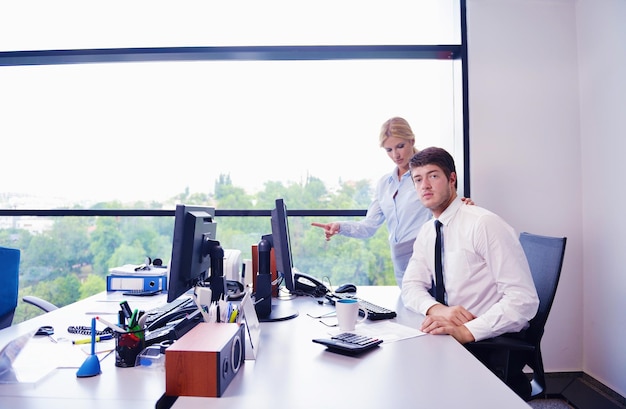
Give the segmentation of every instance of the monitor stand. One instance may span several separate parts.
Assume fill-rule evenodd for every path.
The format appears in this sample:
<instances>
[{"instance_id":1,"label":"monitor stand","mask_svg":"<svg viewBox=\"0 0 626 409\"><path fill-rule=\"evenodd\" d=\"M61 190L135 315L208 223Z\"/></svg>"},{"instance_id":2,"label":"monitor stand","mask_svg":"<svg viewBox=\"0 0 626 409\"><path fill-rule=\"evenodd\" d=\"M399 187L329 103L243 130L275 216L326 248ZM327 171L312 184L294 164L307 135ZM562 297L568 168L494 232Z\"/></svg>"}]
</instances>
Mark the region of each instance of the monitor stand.
<instances>
[{"instance_id":1,"label":"monitor stand","mask_svg":"<svg viewBox=\"0 0 626 409\"><path fill-rule=\"evenodd\" d=\"M278 303L276 304L272 303L271 310L269 315L265 317L258 317L259 322L269 322L282 321L291 319L296 318L299 314L298 310L293 309L290 305L287 305L283 303Z\"/></svg>"}]
</instances>

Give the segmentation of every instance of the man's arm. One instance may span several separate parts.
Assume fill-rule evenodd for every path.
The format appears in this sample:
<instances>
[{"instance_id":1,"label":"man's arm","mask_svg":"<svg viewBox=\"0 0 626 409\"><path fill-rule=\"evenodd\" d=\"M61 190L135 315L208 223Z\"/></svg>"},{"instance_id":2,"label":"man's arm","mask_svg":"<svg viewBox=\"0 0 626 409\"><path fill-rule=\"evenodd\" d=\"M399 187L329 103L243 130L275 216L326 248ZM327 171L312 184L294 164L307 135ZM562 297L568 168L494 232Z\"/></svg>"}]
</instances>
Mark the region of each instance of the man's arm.
<instances>
[{"instance_id":1,"label":"man's arm","mask_svg":"<svg viewBox=\"0 0 626 409\"><path fill-rule=\"evenodd\" d=\"M426 316L439 316L444 318L454 325L461 325L466 323L476 318L473 314L461 306L446 306L442 304L437 303L430 308L427 312Z\"/></svg>"},{"instance_id":2,"label":"man's arm","mask_svg":"<svg viewBox=\"0 0 626 409\"><path fill-rule=\"evenodd\" d=\"M425 319L422 325L421 331L436 335L451 335L459 342L463 344L475 341L475 338L465 325L456 325L452 323L447 319L441 316L428 315Z\"/></svg>"},{"instance_id":3,"label":"man's arm","mask_svg":"<svg viewBox=\"0 0 626 409\"><path fill-rule=\"evenodd\" d=\"M427 315L422 324L420 330L424 332L437 335L444 334L448 334L452 336L461 343L471 342L475 340L473 335L464 324L476 318L473 314L461 306L447 306L437 303L427 311Z\"/></svg>"},{"instance_id":4,"label":"man's arm","mask_svg":"<svg viewBox=\"0 0 626 409\"><path fill-rule=\"evenodd\" d=\"M483 257L492 274L495 285L500 297L491 307L466 325L477 341L510 332L518 332L527 326L529 320L534 317L538 309L539 301L527 260L516 233L507 223L495 215L482 218L475 232L475 246L477 250Z\"/></svg>"}]
</instances>

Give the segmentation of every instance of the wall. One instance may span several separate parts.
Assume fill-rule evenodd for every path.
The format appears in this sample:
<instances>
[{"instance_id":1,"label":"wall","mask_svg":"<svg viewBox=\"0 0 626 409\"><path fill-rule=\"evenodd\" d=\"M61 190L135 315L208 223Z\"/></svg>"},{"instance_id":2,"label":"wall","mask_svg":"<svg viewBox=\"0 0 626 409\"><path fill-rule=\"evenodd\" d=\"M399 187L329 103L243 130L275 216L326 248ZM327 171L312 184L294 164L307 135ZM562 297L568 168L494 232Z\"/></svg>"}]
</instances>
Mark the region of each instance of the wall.
<instances>
[{"instance_id":1,"label":"wall","mask_svg":"<svg viewBox=\"0 0 626 409\"><path fill-rule=\"evenodd\" d=\"M506 0L468 0L468 27L470 134L470 158L471 196L474 201L504 217L516 230L568 238L562 276L542 344L545 366L548 371L578 371L582 370L583 340L581 321L583 314L582 293L582 197L580 161L581 155L579 121L576 34L574 7L572 1Z\"/></svg>"},{"instance_id":2,"label":"wall","mask_svg":"<svg viewBox=\"0 0 626 409\"><path fill-rule=\"evenodd\" d=\"M623 273L626 257L621 238L626 225L622 210L626 196L621 179L624 173L623 156L626 140L620 120L626 112L626 48L624 44L626 33L626 3L622 0L468 0L468 14L471 195L476 202L502 215L519 231L525 230L541 234L567 236L568 240L561 281L541 347L547 372L583 371L626 397L626 280Z\"/></svg>"},{"instance_id":3,"label":"wall","mask_svg":"<svg viewBox=\"0 0 626 409\"><path fill-rule=\"evenodd\" d=\"M583 206L584 333L584 345L583 364L584 371L626 397L626 278L623 271L626 261L623 236L626 226L623 209L626 198L622 181L625 169L623 156L626 151L626 141L623 122L626 111L626 23L626 0L578 0L577 5L578 45L580 84Z\"/></svg>"}]
</instances>

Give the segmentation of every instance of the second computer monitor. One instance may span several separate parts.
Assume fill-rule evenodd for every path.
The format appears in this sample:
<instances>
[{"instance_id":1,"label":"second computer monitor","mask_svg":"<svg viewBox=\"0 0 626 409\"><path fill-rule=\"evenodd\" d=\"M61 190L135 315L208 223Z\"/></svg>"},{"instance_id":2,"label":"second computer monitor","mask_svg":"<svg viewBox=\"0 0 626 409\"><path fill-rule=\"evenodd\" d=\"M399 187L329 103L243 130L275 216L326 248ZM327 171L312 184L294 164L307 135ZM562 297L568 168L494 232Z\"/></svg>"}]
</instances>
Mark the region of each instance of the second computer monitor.
<instances>
[{"instance_id":1,"label":"second computer monitor","mask_svg":"<svg viewBox=\"0 0 626 409\"><path fill-rule=\"evenodd\" d=\"M282 198L275 200L275 207L271 213L272 243L275 254L276 267L278 275L283 277L285 288L292 294L295 290L295 283L293 269L293 263L287 214L287 208Z\"/></svg>"},{"instance_id":2,"label":"second computer monitor","mask_svg":"<svg viewBox=\"0 0 626 409\"><path fill-rule=\"evenodd\" d=\"M216 224L214 220L215 209L211 207L182 205L178 204L175 211L175 220L168 286L168 302L171 302L207 278L211 265L211 259L210 255L212 248L220 245L216 240Z\"/></svg>"}]
</instances>

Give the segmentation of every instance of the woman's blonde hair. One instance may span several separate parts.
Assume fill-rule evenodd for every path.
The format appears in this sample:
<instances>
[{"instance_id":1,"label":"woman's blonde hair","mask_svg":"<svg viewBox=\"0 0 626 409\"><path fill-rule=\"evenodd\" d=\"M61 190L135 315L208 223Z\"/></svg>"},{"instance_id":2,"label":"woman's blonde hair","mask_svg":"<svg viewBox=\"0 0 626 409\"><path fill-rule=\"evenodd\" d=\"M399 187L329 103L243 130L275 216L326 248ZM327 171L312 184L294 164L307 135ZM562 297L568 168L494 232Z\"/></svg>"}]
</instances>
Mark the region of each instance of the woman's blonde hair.
<instances>
[{"instance_id":1,"label":"woman's blonde hair","mask_svg":"<svg viewBox=\"0 0 626 409\"><path fill-rule=\"evenodd\" d=\"M415 142L415 137L411 128L408 122L404 118L398 117L394 117L386 121L383 125L382 125L379 138L380 146L382 147L385 140L392 136L396 137L410 141L413 146ZM418 152L414 145L413 148L414 152Z\"/></svg>"}]
</instances>

